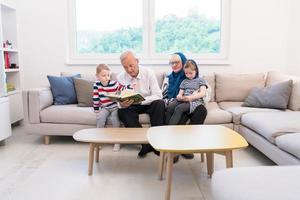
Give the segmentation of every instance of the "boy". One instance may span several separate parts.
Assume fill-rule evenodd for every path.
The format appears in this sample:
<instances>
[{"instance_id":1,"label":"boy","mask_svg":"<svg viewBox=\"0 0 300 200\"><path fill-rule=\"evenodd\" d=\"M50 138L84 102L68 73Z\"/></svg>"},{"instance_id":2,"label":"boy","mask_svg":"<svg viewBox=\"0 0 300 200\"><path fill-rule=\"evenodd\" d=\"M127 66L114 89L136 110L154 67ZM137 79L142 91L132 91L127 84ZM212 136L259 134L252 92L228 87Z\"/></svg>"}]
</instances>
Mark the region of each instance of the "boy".
<instances>
[{"instance_id":1,"label":"boy","mask_svg":"<svg viewBox=\"0 0 300 200\"><path fill-rule=\"evenodd\" d=\"M126 87L120 84L118 83L120 82L110 80L110 71L109 67L105 64L99 64L96 69L96 76L97 80L94 84L93 87L93 104L94 112L97 113L97 128L102 128L104 127L109 116L111 116L112 124L114 128L120 127L120 123L118 115L118 108L117 103L109 99L106 95L109 94L117 94L122 90L126 88ZM120 144L115 144L113 150L114 151L119 151L120 147Z\"/></svg>"}]
</instances>

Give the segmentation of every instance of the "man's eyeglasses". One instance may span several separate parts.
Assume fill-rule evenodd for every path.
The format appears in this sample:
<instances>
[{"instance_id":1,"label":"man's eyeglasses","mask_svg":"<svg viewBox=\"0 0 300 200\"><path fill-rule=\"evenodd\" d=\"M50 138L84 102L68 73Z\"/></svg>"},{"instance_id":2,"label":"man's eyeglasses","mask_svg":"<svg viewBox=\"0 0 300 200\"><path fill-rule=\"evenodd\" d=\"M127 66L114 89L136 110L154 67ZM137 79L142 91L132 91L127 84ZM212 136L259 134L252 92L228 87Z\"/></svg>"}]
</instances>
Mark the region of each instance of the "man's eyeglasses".
<instances>
[{"instance_id":1,"label":"man's eyeglasses","mask_svg":"<svg viewBox=\"0 0 300 200\"><path fill-rule=\"evenodd\" d=\"M179 64L181 62L179 61L170 61L169 64L170 66Z\"/></svg>"}]
</instances>

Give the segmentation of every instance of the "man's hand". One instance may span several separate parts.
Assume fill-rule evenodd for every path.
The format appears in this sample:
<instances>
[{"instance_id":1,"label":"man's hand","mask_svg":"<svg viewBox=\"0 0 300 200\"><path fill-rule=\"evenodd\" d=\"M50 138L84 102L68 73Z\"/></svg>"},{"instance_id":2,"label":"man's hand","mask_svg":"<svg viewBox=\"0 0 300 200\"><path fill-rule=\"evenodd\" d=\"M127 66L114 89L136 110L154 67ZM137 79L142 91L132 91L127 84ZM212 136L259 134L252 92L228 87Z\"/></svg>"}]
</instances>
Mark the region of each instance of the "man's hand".
<instances>
[{"instance_id":1,"label":"man's hand","mask_svg":"<svg viewBox=\"0 0 300 200\"><path fill-rule=\"evenodd\" d=\"M119 102L119 103L122 108L126 108L132 105L134 101L135 100L125 100L127 101Z\"/></svg>"}]
</instances>

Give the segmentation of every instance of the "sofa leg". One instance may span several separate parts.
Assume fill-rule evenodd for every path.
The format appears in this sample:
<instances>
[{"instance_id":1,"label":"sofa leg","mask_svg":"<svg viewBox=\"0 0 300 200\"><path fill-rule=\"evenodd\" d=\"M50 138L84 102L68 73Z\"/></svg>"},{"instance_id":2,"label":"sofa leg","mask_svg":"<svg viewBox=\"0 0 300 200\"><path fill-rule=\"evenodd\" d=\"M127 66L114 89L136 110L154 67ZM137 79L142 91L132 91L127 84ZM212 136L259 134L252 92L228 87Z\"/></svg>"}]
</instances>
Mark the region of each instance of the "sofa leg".
<instances>
[{"instance_id":1,"label":"sofa leg","mask_svg":"<svg viewBox=\"0 0 300 200\"><path fill-rule=\"evenodd\" d=\"M6 142L7 141L4 140L0 141L0 146L4 146Z\"/></svg>"},{"instance_id":2,"label":"sofa leg","mask_svg":"<svg viewBox=\"0 0 300 200\"><path fill-rule=\"evenodd\" d=\"M50 143L50 136L44 136L44 144L49 145Z\"/></svg>"}]
</instances>

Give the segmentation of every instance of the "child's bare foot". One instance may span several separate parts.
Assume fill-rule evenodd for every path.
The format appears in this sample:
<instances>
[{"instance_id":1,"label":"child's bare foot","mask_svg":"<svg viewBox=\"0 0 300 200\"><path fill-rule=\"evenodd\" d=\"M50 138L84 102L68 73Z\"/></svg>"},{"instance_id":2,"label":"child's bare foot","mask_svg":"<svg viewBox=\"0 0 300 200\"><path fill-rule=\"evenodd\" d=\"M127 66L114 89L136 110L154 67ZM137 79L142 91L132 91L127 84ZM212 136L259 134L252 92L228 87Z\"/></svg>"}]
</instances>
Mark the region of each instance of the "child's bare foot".
<instances>
[{"instance_id":1,"label":"child's bare foot","mask_svg":"<svg viewBox=\"0 0 300 200\"><path fill-rule=\"evenodd\" d=\"M120 150L120 144L114 144L113 151L116 152Z\"/></svg>"}]
</instances>

